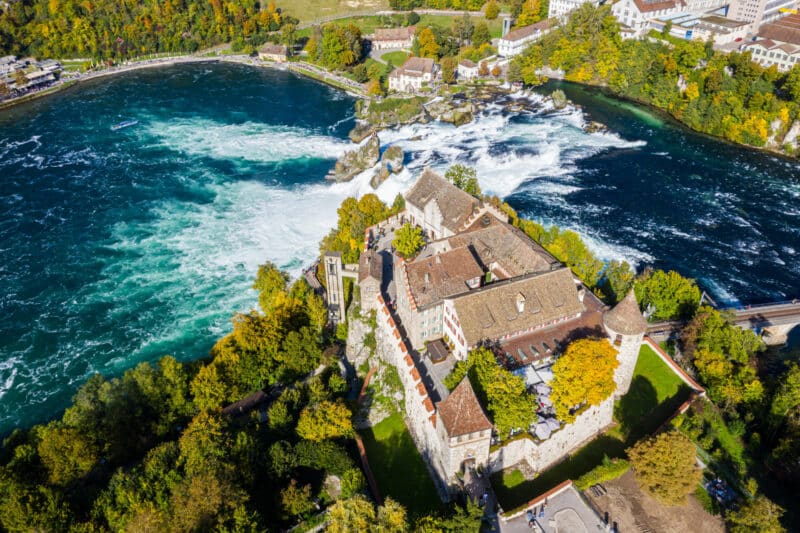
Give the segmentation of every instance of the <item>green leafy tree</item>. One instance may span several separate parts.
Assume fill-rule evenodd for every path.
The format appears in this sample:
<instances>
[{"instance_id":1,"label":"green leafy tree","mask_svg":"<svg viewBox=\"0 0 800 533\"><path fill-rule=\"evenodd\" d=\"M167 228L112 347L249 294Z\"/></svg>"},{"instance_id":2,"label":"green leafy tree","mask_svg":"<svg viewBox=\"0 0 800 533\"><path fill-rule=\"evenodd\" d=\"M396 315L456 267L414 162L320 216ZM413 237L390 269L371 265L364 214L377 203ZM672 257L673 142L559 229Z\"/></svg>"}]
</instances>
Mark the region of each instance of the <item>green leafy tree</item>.
<instances>
[{"instance_id":1,"label":"green leafy tree","mask_svg":"<svg viewBox=\"0 0 800 533\"><path fill-rule=\"evenodd\" d=\"M627 452L640 486L651 495L666 505L683 505L688 495L694 492L702 477L702 472L696 463L696 452L694 444L678 431L669 431L639 442Z\"/></svg>"},{"instance_id":2,"label":"green leafy tree","mask_svg":"<svg viewBox=\"0 0 800 533\"><path fill-rule=\"evenodd\" d=\"M353 436L352 412L341 400L335 402L323 401L316 405L304 409L301 413L298 421L297 432L301 438L316 441L333 438Z\"/></svg>"},{"instance_id":3,"label":"green leafy tree","mask_svg":"<svg viewBox=\"0 0 800 533\"><path fill-rule=\"evenodd\" d=\"M456 75L457 63L456 58L450 57L446 57L441 59L441 76L444 83L450 84L455 83L456 79Z\"/></svg>"},{"instance_id":4,"label":"green leafy tree","mask_svg":"<svg viewBox=\"0 0 800 533\"><path fill-rule=\"evenodd\" d=\"M480 188L475 169L462 164L454 164L445 172L445 178L452 182L455 186L476 197L480 197L482 193Z\"/></svg>"},{"instance_id":5,"label":"green leafy tree","mask_svg":"<svg viewBox=\"0 0 800 533\"><path fill-rule=\"evenodd\" d=\"M451 390L460 383L464 377L468 376L473 387L485 406L501 438L505 438L513 429L527 429L536 419L534 398L527 393L524 380L501 367L498 363L493 352L487 348L481 348L471 351L466 361L459 362L443 382Z\"/></svg>"},{"instance_id":6,"label":"green leafy tree","mask_svg":"<svg viewBox=\"0 0 800 533\"><path fill-rule=\"evenodd\" d=\"M603 273L602 287L612 304L619 302L627 295L634 282L635 274L633 270L626 261L611 260Z\"/></svg>"},{"instance_id":7,"label":"green leafy tree","mask_svg":"<svg viewBox=\"0 0 800 533\"><path fill-rule=\"evenodd\" d=\"M498 16L500 11L498 4L496 0L491 0L486 4L485 14L485 18L489 20L495 20Z\"/></svg>"},{"instance_id":8,"label":"green leafy tree","mask_svg":"<svg viewBox=\"0 0 800 533\"><path fill-rule=\"evenodd\" d=\"M376 516L375 510L372 504L363 495L357 495L348 499L340 500L330 507L328 511L328 520L327 531L330 533L348 533L352 531L369 531L374 527Z\"/></svg>"},{"instance_id":9,"label":"green leafy tree","mask_svg":"<svg viewBox=\"0 0 800 533\"><path fill-rule=\"evenodd\" d=\"M296 480L292 479L289 485L281 491L281 504L284 512L294 517L305 515L315 508L315 505L311 498L311 486L307 484L301 487L298 485Z\"/></svg>"},{"instance_id":10,"label":"green leafy tree","mask_svg":"<svg viewBox=\"0 0 800 533\"><path fill-rule=\"evenodd\" d=\"M95 445L76 429L64 427L57 422L53 422L41 428L37 435L39 440L38 453L42 462L49 472L49 480L52 484L64 486L86 476L99 461L99 457Z\"/></svg>"},{"instance_id":11,"label":"green leafy tree","mask_svg":"<svg viewBox=\"0 0 800 533\"><path fill-rule=\"evenodd\" d=\"M465 13L460 17L454 17L452 24L452 32L456 38L461 43L467 42L472 36L475 26L469 13Z\"/></svg>"},{"instance_id":12,"label":"green leafy tree","mask_svg":"<svg viewBox=\"0 0 800 533\"><path fill-rule=\"evenodd\" d=\"M748 501L737 510L731 511L726 514L726 522L731 533L749 533L755 531L766 533L781 533L787 530L781 525L780 520L785 511L779 506L768 499L764 496L759 495L752 500Z\"/></svg>"},{"instance_id":13,"label":"green leafy tree","mask_svg":"<svg viewBox=\"0 0 800 533\"><path fill-rule=\"evenodd\" d=\"M562 355L553 366L554 378L551 382L551 396L558 418L568 423L574 421L576 416L575 412L585 405L598 405L612 394L616 388L614 373L619 364L616 351L606 339L580 339L569 344Z\"/></svg>"},{"instance_id":14,"label":"green leafy tree","mask_svg":"<svg viewBox=\"0 0 800 533\"><path fill-rule=\"evenodd\" d=\"M398 254L407 259L415 256L425 243L422 234L421 228L413 226L408 223L399 228L395 233L395 239L391 242Z\"/></svg>"},{"instance_id":15,"label":"green leafy tree","mask_svg":"<svg viewBox=\"0 0 800 533\"><path fill-rule=\"evenodd\" d=\"M285 292L289 279L288 274L280 270L277 266L270 262L259 266L254 283L252 288L258 291L259 305L264 313L269 313L273 311L276 305L276 300L279 294Z\"/></svg>"},{"instance_id":16,"label":"green leafy tree","mask_svg":"<svg viewBox=\"0 0 800 533\"><path fill-rule=\"evenodd\" d=\"M792 410L800 406L800 366L796 363L791 363L787 371L782 377L775 391L770 404L770 409L771 425L774 427L782 423L787 414Z\"/></svg>"},{"instance_id":17,"label":"green leafy tree","mask_svg":"<svg viewBox=\"0 0 800 533\"><path fill-rule=\"evenodd\" d=\"M488 26L485 21L480 21L475 25L471 35L471 39L472 45L477 47L487 43L491 43L491 38Z\"/></svg>"},{"instance_id":18,"label":"green leafy tree","mask_svg":"<svg viewBox=\"0 0 800 533\"><path fill-rule=\"evenodd\" d=\"M652 306L654 310L651 316L651 320L668 320L682 318L689 318L694 315L700 302L701 294L694 280L683 277L677 271L649 270L635 284L635 292L640 306L645 310Z\"/></svg>"}]
</instances>

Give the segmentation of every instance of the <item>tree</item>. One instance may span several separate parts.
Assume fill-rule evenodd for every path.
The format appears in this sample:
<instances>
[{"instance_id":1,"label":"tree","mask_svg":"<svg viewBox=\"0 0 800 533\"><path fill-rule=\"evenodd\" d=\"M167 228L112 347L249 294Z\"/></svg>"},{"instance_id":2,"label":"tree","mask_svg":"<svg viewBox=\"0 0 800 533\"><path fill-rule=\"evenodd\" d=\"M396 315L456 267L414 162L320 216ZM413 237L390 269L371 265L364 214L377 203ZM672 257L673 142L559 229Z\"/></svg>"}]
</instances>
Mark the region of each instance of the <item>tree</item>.
<instances>
[{"instance_id":1,"label":"tree","mask_svg":"<svg viewBox=\"0 0 800 533\"><path fill-rule=\"evenodd\" d=\"M491 42L491 38L488 26L485 21L480 21L475 25L471 35L471 41L473 46L478 47L484 44Z\"/></svg>"},{"instance_id":2,"label":"tree","mask_svg":"<svg viewBox=\"0 0 800 533\"><path fill-rule=\"evenodd\" d=\"M436 37L433 31L430 27L426 27L419 30L418 31L416 38L418 44L420 57L429 58L438 58L440 47L436 40Z\"/></svg>"},{"instance_id":3,"label":"tree","mask_svg":"<svg viewBox=\"0 0 800 533\"><path fill-rule=\"evenodd\" d=\"M525 0L522 6L521 12L515 22L515 27L519 28L533 24L541 20L541 15L540 13L541 9L539 0Z\"/></svg>"},{"instance_id":4,"label":"tree","mask_svg":"<svg viewBox=\"0 0 800 533\"><path fill-rule=\"evenodd\" d=\"M52 484L64 486L87 475L100 460L95 445L91 442L81 433L73 428L64 427L57 422L52 422L38 431L39 442L37 450L42 462L49 472L49 480Z\"/></svg>"},{"instance_id":5,"label":"tree","mask_svg":"<svg viewBox=\"0 0 800 533\"><path fill-rule=\"evenodd\" d=\"M367 94L370 96L384 96L384 91L382 85L379 80L373 79L367 83L366 88Z\"/></svg>"},{"instance_id":6,"label":"tree","mask_svg":"<svg viewBox=\"0 0 800 533\"><path fill-rule=\"evenodd\" d=\"M498 64L495 64L491 70L491 75L496 78L500 76L502 74L502 70Z\"/></svg>"},{"instance_id":7,"label":"tree","mask_svg":"<svg viewBox=\"0 0 800 533\"><path fill-rule=\"evenodd\" d=\"M448 388L453 389L467 376L481 401L488 411L501 439L506 438L513 429L527 429L536 419L534 398L528 394L524 380L499 365L493 352L487 348L480 348L470 352L466 361L459 362L443 382Z\"/></svg>"},{"instance_id":8,"label":"tree","mask_svg":"<svg viewBox=\"0 0 800 533\"><path fill-rule=\"evenodd\" d=\"M445 178L457 187L474 196L480 197L482 193L477 178L477 174L475 169L462 164L454 164L445 172Z\"/></svg>"},{"instance_id":9,"label":"tree","mask_svg":"<svg viewBox=\"0 0 800 533\"><path fill-rule=\"evenodd\" d=\"M402 533L408 530L408 525L406 519L406 511L403 506L388 496L383 505L378 507L377 518L377 526L375 530L381 533Z\"/></svg>"},{"instance_id":10,"label":"tree","mask_svg":"<svg viewBox=\"0 0 800 533\"><path fill-rule=\"evenodd\" d=\"M576 417L575 412L585 405L598 405L612 394L616 388L614 373L619 364L616 351L606 339L580 339L569 344L562 355L553 366L554 378L551 383L551 396L558 418L568 423L574 421Z\"/></svg>"},{"instance_id":11,"label":"tree","mask_svg":"<svg viewBox=\"0 0 800 533\"><path fill-rule=\"evenodd\" d=\"M304 515L315 508L315 505L311 498L311 486L307 484L299 488L296 480L292 479L289 485L281 491L281 504L284 511L291 516L295 517Z\"/></svg>"},{"instance_id":12,"label":"tree","mask_svg":"<svg viewBox=\"0 0 800 533\"><path fill-rule=\"evenodd\" d=\"M258 292L259 305L264 313L268 314L274 310L276 304L276 300L279 294L285 292L289 279L288 274L280 270L277 266L270 262L259 266L252 288Z\"/></svg>"},{"instance_id":13,"label":"tree","mask_svg":"<svg viewBox=\"0 0 800 533\"><path fill-rule=\"evenodd\" d=\"M770 408L771 425L775 427L782 423L786 415L793 409L800 406L800 366L796 363L791 363L787 372L783 375L771 401Z\"/></svg>"},{"instance_id":14,"label":"tree","mask_svg":"<svg viewBox=\"0 0 800 533\"><path fill-rule=\"evenodd\" d=\"M291 55L294 50L295 45L297 41L297 28L295 24L285 24L281 30L281 39L283 43L287 46L288 53Z\"/></svg>"},{"instance_id":15,"label":"tree","mask_svg":"<svg viewBox=\"0 0 800 533\"><path fill-rule=\"evenodd\" d=\"M702 477L702 472L696 463L696 452L694 444L682 434L676 431L669 431L641 441L627 451L629 459L634 469L637 481L642 488L658 500L668 505L679 505L684 504L688 495L694 492Z\"/></svg>"},{"instance_id":16,"label":"tree","mask_svg":"<svg viewBox=\"0 0 800 533\"><path fill-rule=\"evenodd\" d=\"M470 13L465 12L462 17L454 18L452 24L452 31L459 43L467 42L471 37L475 27L469 14Z\"/></svg>"},{"instance_id":17,"label":"tree","mask_svg":"<svg viewBox=\"0 0 800 533\"><path fill-rule=\"evenodd\" d=\"M479 76L484 77L488 76L490 72L486 61L481 61L480 63L478 72Z\"/></svg>"},{"instance_id":18,"label":"tree","mask_svg":"<svg viewBox=\"0 0 800 533\"><path fill-rule=\"evenodd\" d=\"M783 87L794 101L800 101L800 64L795 64L793 68L786 74Z\"/></svg>"},{"instance_id":19,"label":"tree","mask_svg":"<svg viewBox=\"0 0 800 533\"><path fill-rule=\"evenodd\" d=\"M14 75L15 83L16 88L19 90L23 89L28 84L28 80L24 72L25 71L19 70L15 71Z\"/></svg>"},{"instance_id":20,"label":"tree","mask_svg":"<svg viewBox=\"0 0 800 533\"><path fill-rule=\"evenodd\" d=\"M627 294L633 284L635 275L634 271L626 261L611 260L606 267L603 276L603 280L602 287L609 299L612 305L622 300Z\"/></svg>"},{"instance_id":21,"label":"tree","mask_svg":"<svg viewBox=\"0 0 800 533\"><path fill-rule=\"evenodd\" d=\"M498 16L500 11L496 0L490 0L487 5L485 11L485 18L488 20L495 20Z\"/></svg>"},{"instance_id":22,"label":"tree","mask_svg":"<svg viewBox=\"0 0 800 533\"><path fill-rule=\"evenodd\" d=\"M413 226L407 223L395 232L395 238L392 242L393 246L402 257L408 259L416 255L419 250L423 247L425 243L422 234L421 228Z\"/></svg>"},{"instance_id":23,"label":"tree","mask_svg":"<svg viewBox=\"0 0 800 533\"><path fill-rule=\"evenodd\" d=\"M456 58L452 57L446 57L441 59L441 74L443 82L449 84L455 83L456 79L456 73L457 63Z\"/></svg>"},{"instance_id":24,"label":"tree","mask_svg":"<svg viewBox=\"0 0 800 533\"><path fill-rule=\"evenodd\" d=\"M749 533L754 531L758 531L762 533L781 533L786 531L780 523L780 519L784 513L784 509L774 503L764 496L760 495L744 504L738 510L727 512L726 519L730 533Z\"/></svg>"},{"instance_id":25,"label":"tree","mask_svg":"<svg viewBox=\"0 0 800 533\"><path fill-rule=\"evenodd\" d=\"M329 401L323 401L313 406L307 407L301 412L297 427L297 433L301 438L316 441L320 441L326 439L352 436L353 432L352 417L351 411L340 399L335 402Z\"/></svg>"},{"instance_id":26,"label":"tree","mask_svg":"<svg viewBox=\"0 0 800 533\"><path fill-rule=\"evenodd\" d=\"M354 531L359 531L366 532L371 530L375 522L376 514L373 505L362 495L357 495L345 500L340 500L330 507L328 513L328 522L327 531L330 533L348 533Z\"/></svg>"},{"instance_id":27,"label":"tree","mask_svg":"<svg viewBox=\"0 0 800 533\"><path fill-rule=\"evenodd\" d=\"M655 308L651 316L652 320L669 320L681 318L690 318L695 312L700 302L701 294L694 280L685 278L675 271L649 270L635 283L635 290L639 306L646 310L651 306Z\"/></svg>"},{"instance_id":28,"label":"tree","mask_svg":"<svg viewBox=\"0 0 800 533\"><path fill-rule=\"evenodd\" d=\"M10 93L8 86L5 82L0 80L0 99L7 97Z\"/></svg>"}]
</instances>

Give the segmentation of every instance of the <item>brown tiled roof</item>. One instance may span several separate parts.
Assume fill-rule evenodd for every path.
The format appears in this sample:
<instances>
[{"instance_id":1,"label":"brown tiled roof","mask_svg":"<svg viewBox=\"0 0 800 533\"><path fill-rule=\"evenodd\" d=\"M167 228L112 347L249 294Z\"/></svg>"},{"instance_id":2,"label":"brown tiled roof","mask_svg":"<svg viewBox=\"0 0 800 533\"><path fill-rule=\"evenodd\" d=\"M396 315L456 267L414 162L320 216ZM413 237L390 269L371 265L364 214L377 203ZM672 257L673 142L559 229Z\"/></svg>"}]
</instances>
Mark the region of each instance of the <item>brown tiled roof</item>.
<instances>
[{"instance_id":1,"label":"brown tiled roof","mask_svg":"<svg viewBox=\"0 0 800 533\"><path fill-rule=\"evenodd\" d=\"M465 281L483 276L484 272L467 247L460 247L444 253L417 259L413 262L406 265L409 285L417 306L422 307L438 302L445 298L470 290Z\"/></svg>"},{"instance_id":2,"label":"brown tiled roof","mask_svg":"<svg viewBox=\"0 0 800 533\"><path fill-rule=\"evenodd\" d=\"M383 258L381 255L374 250L369 250L362 253L359 260L359 282L363 281L369 277L371 277L377 280L382 280Z\"/></svg>"},{"instance_id":3,"label":"brown tiled roof","mask_svg":"<svg viewBox=\"0 0 800 533\"><path fill-rule=\"evenodd\" d=\"M480 203L476 198L463 191L435 172L426 168L406 195L406 201L421 210L431 201L436 201L443 218L443 226L455 233L460 229L475 209L479 207Z\"/></svg>"},{"instance_id":4,"label":"brown tiled roof","mask_svg":"<svg viewBox=\"0 0 800 533\"><path fill-rule=\"evenodd\" d=\"M763 39L752 43L748 43L745 47L748 48L755 47L753 46L759 45L767 49L772 49L775 45L776 44L772 41L767 39Z\"/></svg>"},{"instance_id":5,"label":"brown tiled roof","mask_svg":"<svg viewBox=\"0 0 800 533\"><path fill-rule=\"evenodd\" d=\"M558 323L552 326L538 329L526 334L514 337L502 342L500 347L503 352L514 359L520 365L527 365L557 354L570 343L578 339L590 337L599 338L606 337L606 333L602 326L602 317L605 306L595 295L587 290L583 303L586 310L577 318Z\"/></svg>"},{"instance_id":6,"label":"brown tiled roof","mask_svg":"<svg viewBox=\"0 0 800 533\"><path fill-rule=\"evenodd\" d=\"M374 32L374 41L388 41L407 40L413 36L416 28L415 26L408 26L410 27L392 28L377 28Z\"/></svg>"},{"instance_id":7,"label":"brown tiled roof","mask_svg":"<svg viewBox=\"0 0 800 533\"><path fill-rule=\"evenodd\" d=\"M758 34L759 38L786 43L800 45L800 14L792 14L760 27Z\"/></svg>"},{"instance_id":8,"label":"brown tiled roof","mask_svg":"<svg viewBox=\"0 0 800 533\"><path fill-rule=\"evenodd\" d=\"M476 253L486 269L490 268L495 261L506 273L506 277L514 277L533 272L544 272L552 270L552 265L559 265L558 261L520 230L486 213L471 227L476 229L450 237L448 241L451 247L455 248L461 246L470 245Z\"/></svg>"},{"instance_id":9,"label":"brown tiled roof","mask_svg":"<svg viewBox=\"0 0 800 533\"><path fill-rule=\"evenodd\" d=\"M405 62L401 68L403 70L408 74L409 72L428 73L432 73L434 65L434 60L429 58L409 57Z\"/></svg>"},{"instance_id":10,"label":"brown tiled roof","mask_svg":"<svg viewBox=\"0 0 800 533\"><path fill-rule=\"evenodd\" d=\"M459 66L462 66L468 68L476 68L478 65L470 60L468 59L464 59L459 62Z\"/></svg>"},{"instance_id":11,"label":"brown tiled roof","mask_svg":"<svg viewBox=\"0 0 800 533\"><path fill-rule=\"evenodd\" d=\"M455 437L485 430L490 430L493 426L484 412L467 377L466 376L445 400L437 404L439 419L443 423L449 437Z\"/></svg>"},{"instance_id":12,"label":"brown tiled roof","mask_svg":"<svg viewBox=\"0 0 800 533\"><path fill-rule=\"evenodd\" d=\"M473 346L483 339L494 340L532 328L543 326L549 323L583 312L584 308L578 297L578 293L571 271L567 268L562 268L550 272L530 275L512 280L498 282L452 299L468 346ZM517 299L523 299L523 312L518 311Z\"/></svg>"},{"instance_id":13,"label":"brown tiled roof","mask_svg":"<svg viewBox=\"0 0 800 533\"><path fill-rule=\"evenodd\" d=\"M634 0L634 2L640 12L644 13L661 10L674 8L676 6L676 2L673 0Z\"/></svg>"},{"instance_id":14,"label":"brown tiled roof","mask_svg":"<svg viewBox=\"0 0 800 533\"><path fill-rule=\"evenodd\" d=\"M640 310L633 289L612 309L604 313L603 320L605 325L614 332L626 335L636 335L644 333L647 328L647 323Z\"/></svg>"},{"instance_id":15,"label":"brown tiled roof","mask_svg":"<svg viewBox=\"0 0 800 533\"><path fill-rule=\"evenodd\" d=\"M502 39L508 41L515 41L523 39L535 34L538 31L543 31L549 28L553 23L550 19L546 19L537 23L508 32Z\"/></svg>"}]
</instances>

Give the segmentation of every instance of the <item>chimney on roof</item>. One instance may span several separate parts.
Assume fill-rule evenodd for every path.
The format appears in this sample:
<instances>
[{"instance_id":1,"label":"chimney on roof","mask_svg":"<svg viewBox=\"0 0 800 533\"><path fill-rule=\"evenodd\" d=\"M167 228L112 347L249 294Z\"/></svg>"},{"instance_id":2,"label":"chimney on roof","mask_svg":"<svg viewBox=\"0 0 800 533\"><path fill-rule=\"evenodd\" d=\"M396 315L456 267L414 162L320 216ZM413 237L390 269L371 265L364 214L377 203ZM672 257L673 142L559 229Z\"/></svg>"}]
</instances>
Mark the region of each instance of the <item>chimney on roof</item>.
<instances>
[{"instance_id":1,"label":"chimney on roof","mask_svg":"<svg viewBox=\"0 0 800 533\"><path fill-rule=\"evenodd\" d=\"M587 290L583 287L581 287L578 291L578 297L580 302L583 302L585 297L586 291Z\"/></svg>"},{"instance_id":2,"label":"chimney on roof","mask_svg":"<svg viewBox=\"0 0 800 533\"><path fill-rule=\"evenodd\" d=\"M427 271L424 276L424 279L425 283L429 283L430 281L430 275Z\"/></svg>"},{"instance_id":3,"label":"chimney on roof","mask_svg":"<svg viewBox=\"0 0 800 533\"><path fill-rule=\"evenodd\" d=\"M441 264L441 259L439 253L437 253L435 257L435 260L436 264Z\"/></svg>"},{"instance_id":4,"label":"chimney on roof","mask_svg":"<svg viewBox=\"0 0 800 533\"><path fill-rule=\"evenodd\" d=\"M523 313L525 308L525 298L523 294L522 293L518 293L516 297L516 306L519 313Z\"/></svg>"}]
</instances>

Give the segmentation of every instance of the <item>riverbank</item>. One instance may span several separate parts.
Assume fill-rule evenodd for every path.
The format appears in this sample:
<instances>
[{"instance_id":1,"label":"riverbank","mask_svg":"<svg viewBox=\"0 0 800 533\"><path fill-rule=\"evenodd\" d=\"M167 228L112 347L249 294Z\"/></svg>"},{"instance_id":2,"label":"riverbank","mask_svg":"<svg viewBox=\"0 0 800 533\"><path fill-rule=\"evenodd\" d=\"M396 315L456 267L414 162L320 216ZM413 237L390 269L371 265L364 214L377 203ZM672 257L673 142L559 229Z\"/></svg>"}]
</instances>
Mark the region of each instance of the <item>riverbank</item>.
<instances>
[{"instance_id":1,"label":"riverbank","mask_svg":"<svg viewBox=\"0 0 800 533\"><path fill-rule=\"evenodd\" d=\"M729 140L723 137L710 134L693 128L673 115L667 110L656 106L648 102L625 96L617 93L607 86L595 84L577 82L554 76L547 76L551 79L540 86L546 85L550 88L560 88L560 86L572 86L582 89L587 93L603 99L615 106L622 108L629 106L636 108L643 114L651 114L655 118L666 122L673 126L677 127L706 139L721 142L732 147L739 149L745 148L760 153L778 157L788 162L797 163L800 154L796 155L787 154L778 147L771 147L767 146L761 147Z\"/></svg>"},{"instance_id":2,"label":"riverbank","mask_svg":"<svg viewBox=\"0 0 800 533\"><path fill-rule=\"evenodd\" d=\"M244 55L181 55L130 62L98 70L64 77L58 83L43 90L7 100L0 103L0 110L5 109L41 98L52 95L85 82L108 76L144 69L191 63L212 63L221 62L242 64L257 67L262 67L286 69L286 64L264 61L252 56Z\"/></svg>"}]
</instances>

